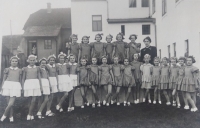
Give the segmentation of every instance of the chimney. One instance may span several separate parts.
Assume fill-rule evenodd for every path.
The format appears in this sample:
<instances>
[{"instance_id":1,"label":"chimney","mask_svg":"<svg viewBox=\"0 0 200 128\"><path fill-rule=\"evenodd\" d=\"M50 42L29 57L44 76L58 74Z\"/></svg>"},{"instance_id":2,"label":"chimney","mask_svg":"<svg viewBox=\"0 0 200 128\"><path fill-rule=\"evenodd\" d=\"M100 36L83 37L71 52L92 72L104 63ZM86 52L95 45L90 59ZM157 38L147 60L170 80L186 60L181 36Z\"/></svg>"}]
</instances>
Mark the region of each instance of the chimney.
<instances>
[{"instance_id":1,"label":"chimney","mask_svg":"<svg viewBox=\"0 0 200 128\"><path fill-rule=\"evenodd\" d=\"M52 9L51 11L51 3L47 3L47 13L51 13Z\"/></svg>"}]
</instances>

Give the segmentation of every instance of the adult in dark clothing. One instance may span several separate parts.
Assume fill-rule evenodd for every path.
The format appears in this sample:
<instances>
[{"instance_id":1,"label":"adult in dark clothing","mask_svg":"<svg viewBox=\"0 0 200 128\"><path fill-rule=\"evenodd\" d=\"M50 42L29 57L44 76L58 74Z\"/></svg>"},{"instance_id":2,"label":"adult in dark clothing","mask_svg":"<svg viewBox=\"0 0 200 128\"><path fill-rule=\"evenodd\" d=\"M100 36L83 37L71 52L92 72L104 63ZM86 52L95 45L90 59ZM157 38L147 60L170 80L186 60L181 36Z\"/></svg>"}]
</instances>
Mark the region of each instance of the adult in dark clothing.
<instances>
[{"instance_id":1,"label":"adult in dark clothing","mask_svg":"<svg viewBox=\"0 0 200 128\"><path fill-rule=\"evenodd\" d=\"M151 55L151 58L150 63L153 64L153 61L154 59L157 55L157 48L154 46L150 46L151 40L151 38L150 37L146 37L146 39L145 37L143 41L145 45L145 48L141 49L141 54L140 61L143 62L144 62L143 58L144 60L144 55L147 54Z\"/></svg>"}]
</instances>

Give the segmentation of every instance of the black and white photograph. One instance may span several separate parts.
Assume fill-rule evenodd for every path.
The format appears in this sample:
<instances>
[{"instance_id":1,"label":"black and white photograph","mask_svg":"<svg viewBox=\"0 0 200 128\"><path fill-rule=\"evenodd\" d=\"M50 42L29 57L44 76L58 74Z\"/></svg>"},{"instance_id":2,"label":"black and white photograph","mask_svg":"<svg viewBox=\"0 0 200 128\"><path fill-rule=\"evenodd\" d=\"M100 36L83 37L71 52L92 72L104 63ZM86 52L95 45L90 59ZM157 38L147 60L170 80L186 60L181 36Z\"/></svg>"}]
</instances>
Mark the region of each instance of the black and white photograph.
<instances>
[{"instance_id":1,"label":"black and white photograph","mask_svg":"<svg viewBox=\"0 0 200 128\"><path fill-rule=\"evenodd\" d=\"M200 27L200 0L0 0L0 94L0 128L200 128L200 123Z\"/></svg>"}]
</instances>

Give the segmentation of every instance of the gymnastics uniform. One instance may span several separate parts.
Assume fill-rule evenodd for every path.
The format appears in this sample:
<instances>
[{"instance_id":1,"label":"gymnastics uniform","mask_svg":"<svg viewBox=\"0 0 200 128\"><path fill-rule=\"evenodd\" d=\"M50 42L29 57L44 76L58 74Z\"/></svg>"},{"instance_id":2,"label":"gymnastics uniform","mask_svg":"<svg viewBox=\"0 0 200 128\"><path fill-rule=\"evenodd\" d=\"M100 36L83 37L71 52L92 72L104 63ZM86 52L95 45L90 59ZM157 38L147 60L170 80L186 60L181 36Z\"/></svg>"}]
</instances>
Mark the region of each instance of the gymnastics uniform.
<instances>
[{"instance_id":1,"label":"gymnastics uniform","mask_svg":"<svg viewBox=\"0 0 200 128\"><path fill-rule=\"evenodd\" d=\"M47 66L49 74L49 78L51 90L51 93L57 93L58 91L57 84L58 86L57 77L56 79L57 71L56 66L54 63L53 65L47 64Z\"/></svg>"},{"instance_id":2,"label":"gymnastics uniform","mask_svg":"<svg viewBox=\"0 0 200 128\"><path fill-rule=\"evenodd\" d=\"M45 68L41 68L40 66L40 71L41 81L43 93L45 95L50 95L50 86L48 78L49 77L48 72Z\"/></svg>"},{"instance_id":3,"label":"gymnastics uniform","mask_svg":"<svg viewBox=\"0 0 200 128\"><path fill-rule=\"evenodd\" d=\"M58 63L57 65L58 79L58 84L59 92L68 92L72 90L73 88L70 83L69 70L69 65L66 63L62 64Z\"/></svg>"},{"instance_id":4,"label":"gymnastics uniform","mask_svg":"<svg viewBox=\"0 0 200 128\"><path fill-rule=\"evenodd\" d=\"M119 62L121 62L121 64L124 60L126 56L125 52L127 47L127 43L122 41L116 41L115 43L114 41L115 52L115 56L118 56L119 58Z\"/></svg>"},{"instance_id":5,"label":"gymnastics uniform","mask_svg":"<svg viewBox=\"0 0 200 128\"><path fill-rule=\"evenodd\" d=\"M169 89L169 66L165 66L161 68L161 73L160 86L158 89L162 90Z\"/></svg>"},{"instance_id":6,"label":"gymnastics uniform","mask_svg":"<svg viewBox=\"0 0 200 128\"><path fill-rule=\"evenodd\" d=\"M76 58L75 57L76 61L78 60L79 48L79 43L73 43L68 45L68 50L70 50L70 54L73 54Z\"/></svg>"},{"instance_id":7,"label":"gymnastics uniform","mask_svg":"<svg viewBox=\"0 0 200 128\"><path fill-rule=\"evenodd\" d=\"M133 55L136 53L140 53L141 43L134 43L130 42L127 46L127 47L129 50L129 62L132 62L133 60ZM135 48L131 45L134 45L138 48Z\"/></svg>"},{"instance_id":8,"label":"gymnastics uniform","mask_svg":"<svg viewBox=\"0 0 200 128\"><path fill-rule=\"evenodd\" d=\"M142 72L142 84L141 88L150 89L152 85L152 76L151 76L153 65L152 66L149 62L149 64L145 64L141 65L140 69Z\"/></svg>"},{"instance_id":9,"label":"gymnastics uniform","mask_svg":"<svg viewBox=\"0 0 200 128\"><path fill-rule=\"evenodd\" d=\"M177 81L178 77L179 67L177 66L173 67L170 67L170 71L169 69L170 74L169 85L169 89L173 89L172 90L177 88Z\"/></svg>"},{"instance_id":10,"label":"gymnastics uniform","mask_svg":"<svg viewBox=\"0 0 200 128\"><path fill-rule=\"evenodd\" d=\"M74 87L78 86L77 85L77 76L78 64L77 63L73 63L69 62L69 67L68 67L70 75L71 86Z\"/></svg>"},{"instance_id":11,"label":"gymnastics uniform","mask_svg":"<svg viewBox=\"0 0 200 128\"><path fill-rule=\"evenodd\" d=\"M81 43L79 48L81 52L81 56L80 59L84 57L88 60L89 63L91 60L91 56L92 46L89 44L82 43L82 45Z\"/></svg>"},{"instance_id":12,"label":"gymnastics uniform","mask_svg":"<svg viewBox=\"0 0 200 128\"><path fill-rule=\"evenodd\" d=\"M98 71L98 65L88 65L87 67L89 74L89 82L93 85L98 85L99 84Z\"/></svg>"},{"instance_id":13,"label":"gymnastics uniform","mask_svg":"<svg viewBox=\"0 0 200 128\"><path fill-rule=\"evenodd\" d=\"M178 76L176 84L177 82L177 90L181 91L183 78L184 78L184 70L185 66L181 66L180 68L179 66Z\"/></svg>"},{"instance_id":14,"label":"gymnastics uniform","mask_svg":"<svg viewBox=\"0 0 200 128\"><path fill-rule=\"evenodd\" d=\"M95 42L90 44L91 45L93 49L93 53L92 57L96 57L97 59L97 63L100 64L101 62L101 58L104 54L105 43L99 42Z\"/></svg>"},{"instance_id":15,"label":"gymnastics uniform","mask_svg":"<svg viewBox=\"0 0 200 128\"><path fill-rule=\"evenodd\" d=\"M160 76L161 70L161 66L153 66L152 69L152 86L157 87L159 86L160 82Z\"/></svg>"},{"instance_id":16,"label":"gymnastics uniform","mask_svg":"<svg viewBox=\"0 0 200 128\"><path fill-rule=\"evenodd\" d=\"M142 83L142 77L140 69L140 66L144 63L136 61L132 61L131 64L131 66L135 67L135 69L133 73L134 75L134 77L137 82L136 83L136 87L137 85Z\"/></svg>"},{"instance_id":17,"label":"gymnastics uniform","mask_svg":"<svg viewBox=\"0 0 200 128\"><path fill-rule=\"evenodd\" d=\"M136 68L130 65L126 65L128 66L124 65L123 70L124 70L123 75L124 75L123 78L123 86L126 87L131 87L136 86L135 79L133 76L133 72L135 69Z\"/></svg>"},{"instance_id":18,"label":"gymnastics uniform","mask_svg":"<svg viewBox=\"0 0 200 128\"><path fill-rule=\"evenodd\" d=\"M36 67L35 65L32 67L29 65L23 69L24 76L23 78L25 79L24 88L24 95L25 97L34 96L41 96L41 93L39 80L38 76L40 75L40 71L39 67Z\"/></svg>"},{"instance_id":19,"label":"gymnastics uniform","mask_svg":"<svg viewBox=\"0 0 200 128\"><path fill-rule=\"evenodd\" d=\"M88 86L89 85L88 82L88 70L86 66L80 66L79 68L78 66L77 72L79 72L79 83L81 86L85 85L83 86Z\"/></svg>"},{"instance_id":20,"label":"gymnastics uniform","mask_svg":"<svg viewBox=\"0 0 200 128\"><path fill-rule=\"evenodd\" d=\"M20 78L22 74L22 70L17 67L16 68L10 67L11 68L6 68L4 71L4 75L8 76L6 78L6 79L3 84L2 89L2 94L3 96L16 97L20 97L21 95L21 89L22 89L20 81L21 81Z\"/></svg>"},{"instance_id":21,"label":"gymnastics uniform","mask_svg":"<svg viewBox=\"0 0 200 128\"><path fill-rule=\"evenodd\" d=\"M101 71L101 74L99 74L101 79L100 80L100 86L112 84L112 79L110 74L110 70L112 70L112 66L111 66L107 64L103 65L105 64L103 64L99 66L99 71Z\"/></svg>"},{"instance_id":22,"label":"gymnastics uniform","mask_svg":"<svg viewBox=\"0 0 200 128\"><path fill-rule=\"evenodd\" d=\"M114 61L112 61L112 57L114 46L114 44L112 43L106 43L105 45L105 49L107 57L107 64L110 64Z\"/></svg>"},{"instance_id":23,"label":"gymnastics uniform","mask_svg":"<svg viewBox=\"0 0 200 128\"><path fill-rule=\"evenodd\" d=\"M197 67L191 66L186 66L184 69L185 76L184 77L182 83L181 91L190 92L196 92L196 88L200 87L199 86L198 80L195 76L197 72L198 74L199 69Z\"/></svg>"},{"instance_id":24,"label":"gymnastics uniform","mask_svg":"<svg viewBox=\"0 0 200 128\"><path fill-rule=\"evenodd\" d=\"M115 82L114 86L118 86L121 87L122 85L122 74L121 73L123 69L122 65L118 64L113 64L112 67L112 69L114 77Z\"/></svg>"}]
</instances>

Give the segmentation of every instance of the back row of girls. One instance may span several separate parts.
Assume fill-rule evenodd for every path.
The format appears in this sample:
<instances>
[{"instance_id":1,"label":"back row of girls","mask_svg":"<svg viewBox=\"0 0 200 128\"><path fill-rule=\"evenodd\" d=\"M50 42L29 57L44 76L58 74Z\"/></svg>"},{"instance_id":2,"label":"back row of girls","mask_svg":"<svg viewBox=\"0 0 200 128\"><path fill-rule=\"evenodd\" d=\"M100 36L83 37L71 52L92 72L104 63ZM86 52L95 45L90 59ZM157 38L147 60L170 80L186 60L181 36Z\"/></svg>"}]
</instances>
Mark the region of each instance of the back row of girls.
<instances>
[{"instance_id":1,"label":"back row of girls","mask_svg":"<svg viewBox=\"0 0 200 128\"><path fill-rule=\"evenodd\" d=\"M89 43L89 36L83 36L82 39L81 44L77 43L78 38L76 34L71 35L70 40L73 42L67 46L68 51L68 55L71 54L75 55L76 59L76 63L77 61L79 63L82 57L85 57L88 61L88 63L91 63L91 59L92 57L96 57L97 59L97 65L102 64L101 60L101 56L106 55L108 60L108 64L111 64L114 56L118 56L119 58L119 62L122 63L123 63L124 59L127 58L128 58L131 63L133 54L138 53L140 53L140 49L141 45L140 43L136 43L135 40L137 39L137 35L134 34L130 35L129 39L132 41L129 43L124 42L124 37L122 33L118 33L116 37L116 41L112 43L113 36L111 35L106 36L106 39L107 43L105 43L101 42L102 38L102 34L97 34L95 37L96 42Z\"/></svg>"},{"instance_id":2,"label":"back row of girls","mask_svg":"<svg viewBox=\"0 0 200 128\"><path fill-rule=\"evenodd\" d=\"M86 96L88 88L91 86L95 99L92 103L92 107L95 107L96 103L99 108L103 102L103 104L108 106L116 101L117 105L121 105L117 98L122 87L126 89L127 91L124 102L124 106L131 104L129 98L133 89L134 104L139 103L139 98L142 97L144 102L146 101L146 97L148 97L148 102L151 103L150 93L149 89L154 89L154 98L153 102L155 105L158 97L158 104L162 104L160 93L162 91L167 101L166 104L171 106L171 100L173 106L181 107L179 99L179 94L181 91L185 105L184 109L189 109L189 103L192 107L190 111L194 112L198 110L196 106L196 91L199 87L199 80L198 69L192 65L195 61L192 56L185 58L181 57L178 61L176 57L169 58L172 66L168 66L169 60L165 57L163 58L160 65L160 61L158 57L154 58L155 67L149 63L151 56L147 54L144 57L144 64L138 62L139 54L134 54L132 63L128 58L124 58L123 64L119 64L119 57L114 55L113 60L114 64L108 65L108 56L102 56L101 59L102 63L99 67L97 64L97 57L92 57L90 66L87 62L89 60L84 55L80 60L80 64L75 63L76 56L71 54L68 56L69 62L65 64L66 55L62 52L58 56L60 62L55 64L56 56L52 55L48 57L48 59L43 58L39 60L40 66L38 67L34 65L37 61L37 57L33 55L29 56L27 61L29 65L21 70L17 66L19 59L16 55L10 59L11 67L4 69L4 76L2 85L2 95L7 97L8 101L8 105L1 119L2 122L8 115L10 117L10 121L13 122L13 105L16 98L21 96L21 91L23 91L24 97L30 97L31 99L27 120L33 120L34 116L33 112L37 96L41 102L40 107L36 115L40 119L45 118L42 116L42 112L46 106L47 107L46 116L52 116L56 115L51 111L54 95L57 98L56 109L61 112L63 111L62 104L70 94L68 111L74 110L74 94L77 88L80 88L81 95L83 99L83 103L80 108L84 108L85 104L89 106L90 104ZM97 94L97 90L102 88L106 91L106 95L103 99ZM116 88L116 92L113 94L112 88ZM180 67L176 65L179 60ZM146 91L143 98L143 91Z\"/></svg>"}]
</instances>

